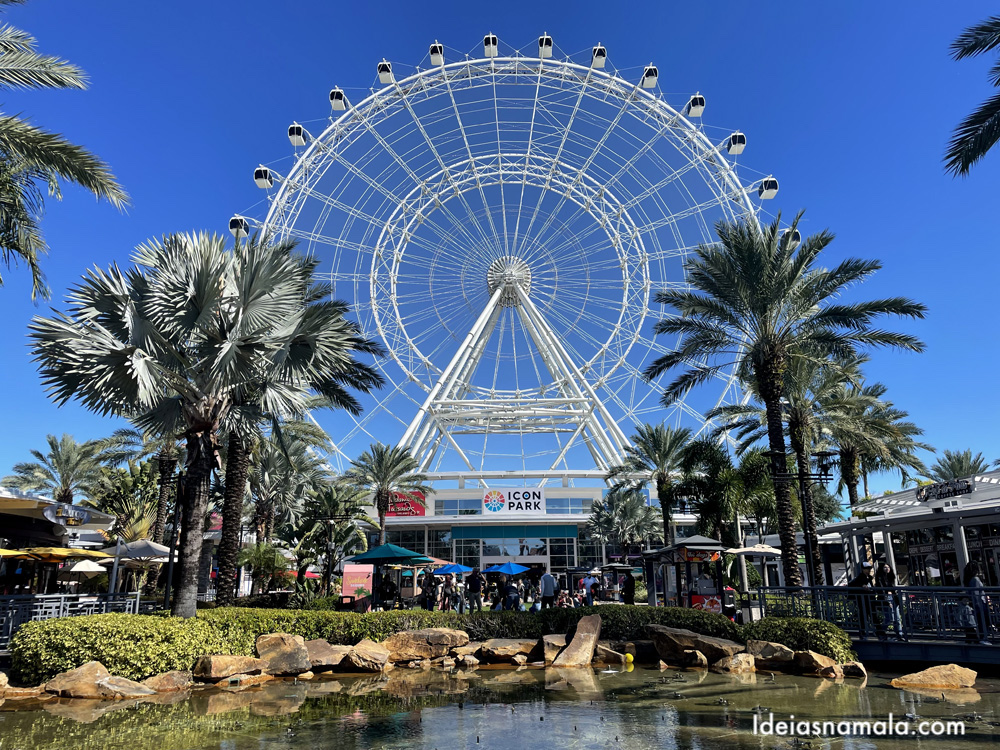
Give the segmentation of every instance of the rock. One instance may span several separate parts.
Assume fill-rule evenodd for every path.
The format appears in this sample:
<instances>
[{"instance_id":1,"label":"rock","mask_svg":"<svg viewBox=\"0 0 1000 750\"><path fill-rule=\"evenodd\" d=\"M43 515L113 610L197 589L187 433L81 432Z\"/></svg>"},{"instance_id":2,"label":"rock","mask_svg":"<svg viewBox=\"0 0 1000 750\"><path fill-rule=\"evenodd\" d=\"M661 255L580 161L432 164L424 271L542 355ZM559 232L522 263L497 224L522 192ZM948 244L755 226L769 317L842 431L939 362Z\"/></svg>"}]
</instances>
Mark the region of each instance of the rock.
<instances>
[{"instance_id":1,"label":"rock","mask_svg":"<svg viewBox=\"0 0 1000 750\"><path fill-rule=\"evenodd\" d=\"M243 691L228 690L224 691L204 691L193 695L190 704L193 713L197 714L212 715L226 713L247 707L253 702L253 691Z\"/></svg>"},{"instance_id":2,"label":"rock","mask_svg":"<svg viewBox=\"0 0 1000 750\"><path fill-rule=\"evenodd\" d=\"M708 668L709 664L706 656L697 650L688 649L683 652L681 662L685 667L703 669Z\"/></svg>"},{"instance_id":3,"label":"rock","mask_svg":"<svg viewBox=\"0 0 1000 750\"><path fill-rule=\"evenodd\" d=\"M159 674L145 679L142 684L158 693L176 692L188 689L193 683L193 674L189 671L183 671L175 670Z\"/></svg>"},{"instance_id":4,"label":"rock","mask_svg":"<svg viewBox=\"0 0 1000 750\"><path fill-rule=\"evenodd\" d=\"M274 675L263 673L254 675L246 674L241 674L233 675L224 679L218 683L219 687L230 689L241 689L258 686L274 680Z\"/></svg>"},{"instance_id":5,"label":"rock","mask_svg":"<svg viewBox=\"0 0 1000 750\"><path fill-rule=\"evenodd\" d=\"M266 661L252 657L227 655L206 655L198 658L194 664L193 675L198 680L210 682L216 682L230 676L240 674L258 674L266 670L268 665Z\"/></svg>"},{"instance_id":6,"label":"rock","mask_svg":"<svg viewBox=\"0 0 1000 750\"><path fill-rule=\"evenodd\" d=\"M0 691L7 687L9 683L7 674L4 672L0 672Z\"/></svg>"},{"instance_id":7,"label":"rock","mask_svg":"<svg viewBox=\"0 0 1000 750\"><path fill-rule=\"evenodd\" d=\"M605 664L625 664L626 660L625 655L612 649L609 645L598 643L595 648L593 660Z\"/></svg>"},{"instance_id":8,"label":"rock","mask_svg":"<svg viewBox=\"0 0 1000 750\"><path fill-rule=\"evenodd\" d=\"M722 658L711 665L712 670L718 672L736 674L748 674L756 672L755 663L755 659L751 654L743 652Z\"/></svg>"},{"instance_id":9,"label":"rock","mask_svg":"<svg viewBox=\"0 0 1000 750\"><path fill-rule=\"evenodd\" d=\"M353 647L340 664L341 668L352 668L359 671L370 672L380 672L384 670L389 660L390 653L388 649L368 639L364 639Z\"/></svg>"},{"instance_id":10,"label":"rock","mask_svg":"<svg viewBox=\"0 0 1000 750\"><path fill-rule=\"evenodd\" d=\"M932 667L891 680L889 684L894 687L902 688L911 687L953 689L968 688L973 687L978 673L970 669L953 664Z\"/></svg>"},{"instance_id":11,"label":"rock","mask_svg":"<svg viewBox=\"0 0 1000 750\"><path fill-rule=\"evenodd\" d=\"M546 666L551 665L560 652L567 645L567 636L564 634L551 634L543 636L543 640L544 662Z\"/></svg>"},{"instance_id":12,"label":"rock","mask_svg":"<svg viewBox=\"0 0 1000 750\"><path fill-rule=\"evenodd\" d=\"M96 681L96 685L102 694L97 696L84 696L88 697L99 697L112 700L135 699L155 695L156 691L140 683L119 676L110 676Z\"/></svg>"},{"instance_id":13,"label":"rock","mask_svg":"<svg viewBox=\"0 0 1000 750\"><path fill-rule=\"evenodd\" d=\"M487 663L510 663L516 655L521 654L530 657L539 650L539 641L532 639L490 639L482 643L480 650L480 660Z\"/></svg>"},{"instance_id":14,"label":"rock","mask_svg":"<svg viewBox=\"0 0 1000 750\"><path fill-rule=\"evenodd\" d=\"M448 655L452 649L462 647L469 643L469 635L464 631L445 628L427 628L418 630L402 631L389 637L382 644L390 653L389 661L394 662L428 658L432 659Z\"/></svg>"},{"instance_id":15,"label":"rock","mask_svg":"<svg viewBox=\"0 0 1000 750\"><path fill-rule=\"evenodd\" d=\"M104 698L103 692L97 686L97 682L111 676L107 669L100 662L90 661L77 668L60 674L45 684L45 691L62 697L83 698Z\"/></svg>"},{"instance_id":16,"label":"rock","mask_svg":"<svg viewBox=\"0 0 1000 750\"><path fill-rule=\"evenodd\" d=\"M323 639L305 641L305 646L313 672L327 672L336 668L351 649L351 646L333 645Z\"/></svg>"},{"instance_id":17,"label":"rock","mask_svg":"<svg viewBox=\"0 0 1000 750\"><path fill-rule=\"evenodd\" d=\"M450 650L450 655L457 658L462 656L469 655L475 656L480 649L482 644L479 642L470 642L465 645L454 647Z\"/></svg>"},{"instance_id":18,"label":"rock","mask_svg":"<svg viewBox=\"0 0 1000 750\"><path fill-rule=\"evenodd\" d=\"M843 667L835 663L834 665L821 668L817 673L821 677L833 679L843 679L845 675Z\"/></svg>"},{"instance_id":19,"label":"rock","mask_svg":"<svg viewBox=\"0 0 1000 750\"><path fill-rule=\"evenodd\" d=\"M794 651L794 664L802 671L806 673L819 673L823 668L835 666L836 663L834 659L810 650L804 651Z\"/></svg>"},{"instance_id":20,"label":"rock","mask_svg":"<svg viewBox=\"0 0 1000 750\"><path fill-rule=\"evenodd\" d=\"M768 666L779 669L783 665L790 665L794 660L794 651L782 644L760 640L747 640L746 652L753 655L758 666Z\"/></svg>"},{"instance_id":21,"label":"rock","mask_svg":"<svg viewBox=\"0 0 1000 750\"><path fill-rule=\"evenodd\" d=\"M684 650L698 650L712 663L744 651L744 645L724 639L701 635L685 629L672 628L654 624L645 626L645 630L652 640L661 659L665 661L677 660L682 657Z\"/></svg>"},{"instance_id":22,"label":"rock","mask_svg":"<svg viewBox=\"0 0 1000 750\"><path fill-rule=\"evenodd\" d=\"M265 672L275 675L296 675L311 669L311 661L302 636L280 633L260 635L256 640L255 647L259 657L268 663Z\"/></svg>"},{"instance_id":23,"label":"rock","mask_svg":"<svg viewBox=\"0 0 1000 750\"><path fill-rule=\"evenodd\" d=\"M659 669L662 671L667 669L671 667L665 662L661 659L658 664Z\"/></svg>"},{"instance_id":24,"label":"rock","mask_svg":"<svg viewBox=\"0 0 1000 750\"><path fill-rule=\"evenodd\" d=\"M582 617L578 622L573 638L566 647L560 653L553 662L553 667L589 667L593 659L595 648L600 637L601 625L601 616L596 614Z\"/></svg>"},{"instance_id":25,"label":"rock","mask_svg":"<svg viewBox=\"0 0 1000 750\"><path fill-rule=\"evenodd\" d=\"M512 659L512 663L513 663L519 666L523 666L527 664L528 658L524 653L520 653L515 655Z\"/></svg>"},{"instance_id":26,"label":"rock","mask_svg":"<svg viewBox=\"0 0 1000 750\"><path fill-rule=\"evenodd\" d=\"M20 687L12 687L8 685L3 691L2 698L6 700L19 700L33 698L50 698L53 696L45 692L45 685L26 688Z\"/></svg>"},{"instance_id":27,"label":"rock","mask_svg":"<svg viewBox=\"0 0 1000 750\"><path fill-rule=\"evenodd\" d=\"M456 663L454 658L450 657L443 657L439 662L438 666L445 669L450 669L455 667Z\"/></svg>"},{"instance_id":28,"label":"rock","mask_svg":"<svg viewBox=\"0 0 1000 750\"><path fill-rule=\"evenodd\" d=\"M845 677L854 678L867 679L868 675L867 671L863 664L853 660L842 665L842 670Z\"/></svg>"},{"instance_id":29,"label":"rock","mask_svg":"<svg viewBox=\"0 0 1000 750\"><path fill-rule=\"evenodd\" d=\"M464 667L469 668L473 668L479 665L479 661L474 655L470 654L465 654L465 655L458 657L458 662Z\"/></svg>"},{"instance_id":30,"label":"rock","mask_svg":"<svg viewBox=\"0 0 1000 750\"><path fill-rule=\"evenodd\" d=\"M612 642L610 647L614 650L624 654L632 654L635 662L647 664L656 664L660 658L652 641L648 640L635 640L624 642Z\"/></svg>"}]
</instances>

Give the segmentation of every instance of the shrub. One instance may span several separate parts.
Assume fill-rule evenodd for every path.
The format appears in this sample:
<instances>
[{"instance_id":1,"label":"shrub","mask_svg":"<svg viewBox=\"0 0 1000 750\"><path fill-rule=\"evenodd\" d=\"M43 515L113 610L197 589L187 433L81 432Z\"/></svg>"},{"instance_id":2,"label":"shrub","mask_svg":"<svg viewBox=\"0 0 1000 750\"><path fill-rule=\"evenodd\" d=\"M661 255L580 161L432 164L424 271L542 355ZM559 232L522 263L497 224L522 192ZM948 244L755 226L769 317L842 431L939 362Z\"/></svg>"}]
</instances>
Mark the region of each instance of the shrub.
<instances>
[{"instance_id":1,"label":"shrub","mask_svg":"<svg viewBox=\"0 0 1000 750\"><path fill-rule=\"evenodd\" d=\"M852 643L848 634L835 624L820 620L797 617L766 617L761 620L744 625L742 631L745 640L755 639L781 643L794 650L811 650L834 659L840 664L857 658L851 649Z\"/></svg>"},{"instance_id":2,"label":"shrub","mask_svg":"<svg viewBox=\"0 0 1000 750\"><path fill-rule=\"evenodd\" d=\"M12 670L14 678L30 685L39 684L62 672L75 668L91 660L100 661L112 674L138 680L168 670L191 668L196 657L203 654L228 653L229 645L210 623L199 620L184 620L146 615L105 614L51 619L27 623L18 630L11 642Z\"/></svg>"}]
</instances>

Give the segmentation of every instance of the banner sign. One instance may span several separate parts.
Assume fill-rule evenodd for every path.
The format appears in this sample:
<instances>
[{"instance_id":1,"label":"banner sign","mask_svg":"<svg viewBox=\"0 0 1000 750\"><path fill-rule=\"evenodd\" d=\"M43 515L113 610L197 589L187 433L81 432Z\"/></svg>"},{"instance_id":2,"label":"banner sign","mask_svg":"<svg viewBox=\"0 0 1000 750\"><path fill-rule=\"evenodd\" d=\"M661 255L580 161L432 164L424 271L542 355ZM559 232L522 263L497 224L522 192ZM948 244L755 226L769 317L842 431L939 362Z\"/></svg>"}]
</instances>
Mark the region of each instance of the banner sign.
<instances>
[{"instance_id":1,"label":"banner sign","mask_svg":"<svg viewBox=\"0 0 1000 750\"><path fill-rule=\"evenodd\" d=\"M360 596L356 593L359 588L364 590L368 593L363 595L370 595L373 589L372 581L373 579L373 566L369 564L362 564L344 563L342 582L342 594L346 596Z\"/></svg>"},{"instance_id":2,"label":"banner sign","mask_svg":"<svg viewBox=\"0 0 1000 750\"><path fill-rule=\"evenodd\" d=\"M416 492L409 496L399 493L394 493L394 497L390 502L389 510L386 515L395 517L418 516L425 516L425 504L421 504L416 501L415 497L425 501L424 494Z\"/></svg>"},{"instance_id":3,"label":"banner sign","mask_svg":"<svg viewBox=\"0 0 1000 750\"><path fill-rule=\"evenodd\" d=\"M974 482L967 479L960 479L941 483L918 487L916 490L916 499L919 501L925 501L945 499L974 492L975 488Z\"/></svg>"},{"instance_id":4,"label":"banner sign","mask_svg":"<svg viewBox=\"0 0 1000 750\"><path fill-rule=\"evenodd\" d=\"M54 503L43 508L43 515L49 521L69 527L80 526L87 524L91 517L88 511L80 507L62 503Z\"/></svg>"},{"instance_id":5,"label":"banner sign","mask_svg":"<svg viewBox=\"0 0 1000 750\"><path fill-rule=\"evenodd\" d=\"M540 515L545 515L546 511L545 494L544 488L523 488L519 489L490 489L484 490L482 512L484 516L503 517L509 516Z\"/></svg>"}]
</instances>

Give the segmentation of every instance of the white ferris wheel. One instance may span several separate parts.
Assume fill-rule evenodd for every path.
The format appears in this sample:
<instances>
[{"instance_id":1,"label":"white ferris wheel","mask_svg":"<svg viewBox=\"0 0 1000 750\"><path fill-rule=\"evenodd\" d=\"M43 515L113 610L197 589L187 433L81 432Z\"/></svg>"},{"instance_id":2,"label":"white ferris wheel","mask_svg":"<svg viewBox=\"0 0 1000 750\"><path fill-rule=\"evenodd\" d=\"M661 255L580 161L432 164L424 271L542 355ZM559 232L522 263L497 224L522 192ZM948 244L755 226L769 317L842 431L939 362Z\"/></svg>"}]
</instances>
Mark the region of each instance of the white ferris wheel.
<instances>
[{"instance_id":1,"label":"white ferris wheel","mask_svg":"<svg viewBox=\"0 0 1000 750\"><path fill-rule=\"evenodd\" d=\"M365 412L354 420L339 412L329 430L341 461L355 457L374 440L409 446L427 471L485 475L498 470L551 474L583 468L604 470L618 461L636 423L665 421L704 430L703 410L741 398L735 375L728 373L667 409L660 404L661 384L646 382L641 370L679 342L652 336L652 323L670 312L653 303L656 290L685 284L683 259L695 246L713 241L713 226L719 219L756 219L761 201L773 197L779 185L772 176L745 177L737 159L748 141L743 133L704 127L705 97L696 92L671 104L659 89L659 71L651 64L628 75L614 69L600 44L581 60L562 55L546 34L526 52L506 49L491 33L471 56L432 43L422 66L406 70L383 59L374 86L358 94L335 87L330 93L328 118L292 123L287 132L295 153L287 160L255 168L255 183L268 192L266 219L234 216L229 228L240 237L254 226L299 240L300 248L328 262L336 297L349 301L364 333L383 343L388 355L378 362L388 386L365 401Z\"/></svg>"}]
</instances>

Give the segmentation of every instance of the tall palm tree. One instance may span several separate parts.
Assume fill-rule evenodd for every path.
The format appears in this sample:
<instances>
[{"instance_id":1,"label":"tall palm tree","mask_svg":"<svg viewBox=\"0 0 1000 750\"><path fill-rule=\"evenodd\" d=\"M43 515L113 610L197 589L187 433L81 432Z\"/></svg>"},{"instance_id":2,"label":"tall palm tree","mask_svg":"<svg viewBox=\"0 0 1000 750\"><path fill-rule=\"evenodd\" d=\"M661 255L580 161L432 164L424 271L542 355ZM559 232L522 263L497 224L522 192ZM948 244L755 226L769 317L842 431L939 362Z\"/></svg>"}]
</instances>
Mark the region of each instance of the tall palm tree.
<instances>
[{"instance_id":1,"label":"tall palm tree","mask_svg":"<svg viewBox=\"0 0 1000 750\"><path fill-rule=\"evenodd\" d=\"M137 267L125 273L116 266L107 271L91 270L71 292L68 312L32 320L30 335L42 378L52 398L60 404L76 398L94 412L128 417L142 431L183 436L187 450L177 592L173 614L192 618L196 613L197 575L212 472L219 467L219 428L230 412L235 393L248 383L275 382L262 400L271 415L296 416L302 412L306 393L341 385L346 366L356 352L372 348L345 315L345 304L318 297L314 274L317 261L296 254L293 243L256 236L230 251L221 237L204 234L176 234L139 246L134 256ZM263 379L260 372L271 370L282 375Z\"/></svg>"},{"instance_id":2,"label":"tall palm tree","mask_svg":"<svg viewBox=\"0 0 1000 750\"><path fill-rule=\"evenodd\" d=\"M395 496L400 495L422 506L432 489L427 483L426 475L418 471L420 465L407 447L389 446L376 442L353 462L344 475L345 480L358 489L363 490L372 496L372 502L377 512L379 524L379 545L385 544L386 518L391 502Z\"/></svg>"},{"instance_id":3,"label":"tall palm tree","mask_svg":"<svg viewBox=\"0 0 1000 750\"><path fill-rule=\"evenodd\" d=\"M36 461L18 463L13 468L13 474L0 480L4 485L23 491L39 491L49 493L55 501L72 504L77 494L90 497L100 479L104 457L100 441L87 441L79 444L71 435L65 433L59 438L53 435L47 435L48 453L37 450L29 451Z\"/></svg>"},{"instance_id":4,"label":"tall palm tree","mask_svg":"<svg viewBox=\"0 0 1000 750\"><path fill-rule=\"evenodd\" d=\"M653 332L684 337L676 350L653 361L645 372L652 379L681 366L689 368L665 388L663 399L665 406L731 366L758 392L766 410L769 449L776 455L786 453L781 405L785 374L794 359L823 357L834 352L842 357L856 356L859 346L890 346L917 351L924 347L915 337L874 327L875 320L884 315L922 318L926 307L902 297L850 303L836 301L844 289L868 278L882 266L879 262L848 258L829 270L817 266L818 256L834 237L826 230L795 243L801 212L786 233L780 228L780 216L763 228L754 221L722 222L715 225L720 243L698 247L684 265L691 288L660 290L655 301L674 308L677 314L658 321ZM775 488L784 575L789 585L800 585L790 487L780 483Z\"/></svg>"},{"instance_id":5,"label":"tall palm tree","mask_svg":"<svg viewBox=\"0 0 1000 750\"><path fill-rule=\"evenodd\" d=\"M365 523L375 527L380 523L367 514L368 505L364 493L341 479L330 483L318 489L306 500L302 528L303 538L309 539L324 558L324 573L325 589L330 592L333 570L345 556L368 550L367 538L360 525Z\"/></svg>"},{"instance_id":6,"label":"tall palm tree","mask_svg":"<svg viewBox=\"0 0 1000 750\"><path fill-rule=\"evenodd\" d=\"M275 576L286 571L289 566L288 561L276 545L266 542L258 542L241 550L238 560L240 565L251 568L252 585L250 593L256 593L263 582L265 592L270 590L271 584Z\"/></svg>"},{"instance_id":7,"label":"tall palm tree","mask_svg":"<svg viewBox=\"0 0 1000 750\"><path fill-rule=\"evenodd\" d=\"M973 455L971 448L963 451L956 451L944 450L942 455L929 469L921 473L935 482L942 482L970 477L988 471L991 467L990 462L986 460L981 452ZM1000 461L996 461L991 465L996 466L1000 465Z\"/></svg>"},{"instance_id":8,"label":"tall palm tree","mask_svg":"<svg viewBox=\"0 0 1000 750\"><path fill-rule=\"evenodd\" d=\"M88 151L65 140L62 136L36 127L20 116L0 114L0 257L6 268L23 261L32 274L32 299L49 295L38 259L48 251L40 229L45 192L59 198L59 181L64 180L78 185L122 209L128 202L128 196L117 182L106 164ZM63 60L36 52L36 40L24 32L9 25L1 25L0 30L0 90L68 88L86 89L86 77L79 68ZM0 0L0 7L20 4L25 0Z\"/></svg>"},{"instance_id":9,"label":"tall palm tree","mask_svg":"<svg viewBox=\"0 0 1000 750\"><path fill-rule=\"evenodd\" d=\"M610 491L603 501L594 501L587 527L593 538L605 543L619 544L627 557L632 546L636 546L641 550L642 542L651 537L662 535L662 521L655 509L647 504L645 495L627 488L622 492Z\"/></svg>"},{"instance_id":10,"label":"tall palm tree","mask_svg":"<svg viewBox=\"0 0 1000 750\"><path fill-rule=\"evenodd\" d=\"M115 521L109 533L111 539L121 539L124 543L151 538L156 521L158 498L158 472L156 464L146 461L139 463L130 460L125 468L104 468L86 504L114 517Z\"/></svg>"},{"instance_id":11,"label":"tall palm tree","mask_svg":"<svg viewBox=\"0 0 1000 750\"><path fill-rule=\"evenodd\" d=\"M624 459L621 464L611 467L606 477L612 493L620 495L630 492L638 495L648 482L654 484L657 500L661 508L663 537L666 547L673 543L672 511L675 500L672 490L673 477L679 471L681 455L691 436L690 429L645 424L638 427L625 451Z\"/></svg>"},{"instance_id":12,"label":"tall palm tree","mask_svg":"<svg viewBox=\"0 0 1000 750\"><path fill-rule=\"evenodd\" d=\"M1000 92L990 97L962 121L955 130L945 155L946 171L956 176L966 176L974 165L984 157L1000 138ZM951 56L956 60L974 57L997 49L1000 44L1000 16L993 16L966 29L951 45ZM989 72L990 81L994 87L1000 87L1000 62L996 62Z\"/></svg>"}]
</instances>

